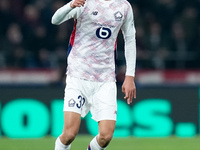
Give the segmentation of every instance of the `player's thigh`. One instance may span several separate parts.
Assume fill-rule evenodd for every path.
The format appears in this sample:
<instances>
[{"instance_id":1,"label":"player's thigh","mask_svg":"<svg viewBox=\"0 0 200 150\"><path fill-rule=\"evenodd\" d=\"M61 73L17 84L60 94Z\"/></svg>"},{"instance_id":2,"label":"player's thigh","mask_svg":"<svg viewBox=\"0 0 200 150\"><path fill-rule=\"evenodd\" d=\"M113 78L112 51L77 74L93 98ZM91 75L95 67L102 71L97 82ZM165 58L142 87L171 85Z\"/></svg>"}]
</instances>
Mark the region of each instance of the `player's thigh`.
<instances>
[{"instance_id":1,"label":"player's thigh","mask_svg":"<svg viewBox=\"0 0 200 150\"><path fill-rule=\"evenodd\" d=\"M112 120L116 121L117 111L117 106L116 83L114 82L110 82L106 83L103 83L100 87L98 91L93 96L93 101L91 109L92 117L95 121L99 121L97 122L104 120Z\"/></svg>"},{"instance_id":2,"label":"player's thigh","mask_svg":"<svg viewBox=\"0 0 200 150\"><path fill-rule=\"evenodd\" d=\"M78 133L81 121L81 115L78 113L66 111L64 111L64 122L63 133L68 134L76 135Z\"/></svg>"},{"instance_id":3,"label":"player's thigh","mask_svg":"<svg viewBox=\"0 0 200 150\"><path fill-rule=\"evenodd\" d=\"M84 80L80 80L82 79L75 78L68 76L66 82L65 92L64 99L64 106L63 110L65 111L78 113L79 115L80 113L83 118L88 113L90 108L90 103L89 105L88 100L89 98L88 93L85 92L86 90L85 86L89 86L89 84ZM88 91L91 91L88 89L87 87Z\"/></svg>"},{"instance_id":4,"label":"player's thigh","mask_svg":"<svg viewBox=\"0 0 200 150\"><path fill-rule=\"evenodd\" d=\"M114 120L102 120L98 122L99 132L100 136L104 136L109 139L111 139L113 135L115 128L116 121Z\"/></svg>"}]
</instances>

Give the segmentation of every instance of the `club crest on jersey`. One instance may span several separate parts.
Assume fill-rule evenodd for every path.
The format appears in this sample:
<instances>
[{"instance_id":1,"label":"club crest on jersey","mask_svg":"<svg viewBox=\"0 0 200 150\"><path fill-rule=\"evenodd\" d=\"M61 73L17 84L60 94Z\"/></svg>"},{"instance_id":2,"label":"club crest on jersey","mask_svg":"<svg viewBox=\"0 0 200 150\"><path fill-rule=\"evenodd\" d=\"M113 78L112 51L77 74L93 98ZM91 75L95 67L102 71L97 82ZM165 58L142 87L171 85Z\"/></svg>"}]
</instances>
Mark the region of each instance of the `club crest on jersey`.
<instances>
[{"instance_id":1,"label":"club crest on jersey","mask_svg":"<svg viewBox=\"0 0 200 150\"><path fill-rule=\"evenodd\" d=\"M70 107L74 107L76 102L75 101L74 99L70 99L68 102L68 106Z\"/></svg>"},{"instance_id":2,"label":"club crest on jersey","mask_svg":"<svg viewBox=\"0 0 200 150\"><path fill-rule=\"evenodd\" d=\"M121 12L119 11L117 11L114 15L116 21L121 21L123 16Z\"/></svg>"}]
</instances>

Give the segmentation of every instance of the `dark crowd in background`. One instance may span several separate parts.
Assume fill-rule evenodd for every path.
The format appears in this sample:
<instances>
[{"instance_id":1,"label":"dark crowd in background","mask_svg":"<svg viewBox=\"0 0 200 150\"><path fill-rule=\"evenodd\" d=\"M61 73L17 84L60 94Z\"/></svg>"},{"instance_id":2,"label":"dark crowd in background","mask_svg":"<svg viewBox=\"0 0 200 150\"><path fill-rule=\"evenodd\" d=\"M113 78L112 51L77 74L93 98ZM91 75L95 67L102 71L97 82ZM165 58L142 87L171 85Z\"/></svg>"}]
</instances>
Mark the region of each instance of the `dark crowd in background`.
<instances>
[{"instance_id":1,"label":"dark crowd in background","mask_svg":"<svg viewBox=\"0 0 200 150\"><path fill-rule=\"evenodd\" d=\"M199 69L200 67L200 0L129 0L133 8L136 28L137 52L137 69ZM51 25L51 18L55 11L69 1L63 0L0 0L0 69L9 68L60 68L63 72L66 67L67 48L70 36L73 29L73 20L66 22L59 26ZM124 71L124 67L125 61L123 53L124 49L123 42L123 37L121 32L118 39L118 49L117 62L118 71Z\"/></svg>"}]
</instances>

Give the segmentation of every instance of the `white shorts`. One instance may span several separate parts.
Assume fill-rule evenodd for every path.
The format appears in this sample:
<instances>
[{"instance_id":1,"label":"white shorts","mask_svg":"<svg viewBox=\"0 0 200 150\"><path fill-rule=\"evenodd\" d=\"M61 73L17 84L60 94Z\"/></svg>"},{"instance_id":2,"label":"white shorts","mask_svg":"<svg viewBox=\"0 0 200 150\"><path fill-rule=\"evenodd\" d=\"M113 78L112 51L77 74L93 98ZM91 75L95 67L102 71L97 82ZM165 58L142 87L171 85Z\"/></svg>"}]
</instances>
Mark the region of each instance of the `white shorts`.
<instances>
[{"instance_id":1,"label":"white shorts","mask_svg":"<svg viewBox=\"0 0 200 150\"><path fill-rule=\"evenodd\" d=\"M64 111L76 112L77 113L81 114L82 117L85 117L89 111L91 111L92 117L95 121L108 120L115 120L116 122L117 108L117 100L116 87L116 83L114 82L94 82L67 76L66 81L65 93L64 100Z\"/></svg>"}]
</instances>

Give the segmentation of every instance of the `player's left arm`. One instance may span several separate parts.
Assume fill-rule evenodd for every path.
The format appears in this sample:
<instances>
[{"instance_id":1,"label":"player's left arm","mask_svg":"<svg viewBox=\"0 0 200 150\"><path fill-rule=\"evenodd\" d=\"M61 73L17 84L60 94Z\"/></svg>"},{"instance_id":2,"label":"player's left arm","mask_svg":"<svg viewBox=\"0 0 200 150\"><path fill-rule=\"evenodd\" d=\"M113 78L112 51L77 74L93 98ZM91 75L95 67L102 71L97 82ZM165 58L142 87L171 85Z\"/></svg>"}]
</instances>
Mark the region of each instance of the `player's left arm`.
<instances>
[{"instance_id":1,"label":"player's left arm","mask_svg":"<svg viewBox=\"0 0 200 150\"><path fill-rule=\"evenodd\" d=\"M127 103L129 104L132 103L132 99L135 98L136 98L136 88L134 80L135 76L136 57L136 44L135 31L134 20L132 8L129 4L129 10L124 22L121 28L123 35L125 43L125 50L126 68L126 74L124 82L122 86L122 91L125 95L124 99L127 99Z\"/></svg>"}]
</instances>

